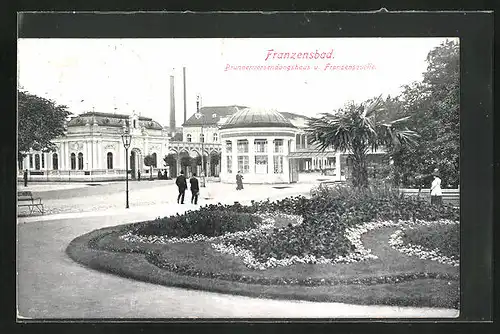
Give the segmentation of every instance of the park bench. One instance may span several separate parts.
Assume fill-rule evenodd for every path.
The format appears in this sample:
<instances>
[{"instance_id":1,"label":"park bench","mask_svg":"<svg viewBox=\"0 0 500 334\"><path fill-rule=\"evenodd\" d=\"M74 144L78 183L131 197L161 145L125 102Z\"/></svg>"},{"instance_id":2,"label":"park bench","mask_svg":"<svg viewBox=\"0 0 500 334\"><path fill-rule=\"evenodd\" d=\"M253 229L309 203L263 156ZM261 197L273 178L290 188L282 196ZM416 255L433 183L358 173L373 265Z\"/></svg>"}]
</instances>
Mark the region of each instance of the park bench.
<instances>
[{"instance_id":1,"label":"park bench","mask_svg":"<svg viewBox=\"0 0 500 334\"><path fill-rule=\"evenodd\" d=\"M21 191L17 193L18 205L18 207L28 207L30 211L30 214L32 214L36 208L40 213L44 214L44 209L43 204L41 200L41 198L34 198L32 192L30 191Z\"/></svg>"}]
</instances>

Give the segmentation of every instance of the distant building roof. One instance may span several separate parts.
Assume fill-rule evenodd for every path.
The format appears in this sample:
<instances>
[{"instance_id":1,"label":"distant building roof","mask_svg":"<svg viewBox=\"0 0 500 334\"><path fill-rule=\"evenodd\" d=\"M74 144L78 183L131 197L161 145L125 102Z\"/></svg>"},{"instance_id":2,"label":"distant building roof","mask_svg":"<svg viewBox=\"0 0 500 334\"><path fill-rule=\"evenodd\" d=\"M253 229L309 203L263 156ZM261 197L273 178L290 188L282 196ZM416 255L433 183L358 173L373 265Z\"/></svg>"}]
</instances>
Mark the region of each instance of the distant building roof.
<instances>
[{"instance_id":1,"label":"distant building roof","mask_svg":"<svg viewBox=\"0 0 500 334\"><path fill-rule=\"evenodd\" d=\"M256 108L245 108L232 115L221 127L221 129L241 128L252 127L285 127L296 128L287 118L277 111L268 109Z\"/></svg>"},{"instance_id":2,"label":"distant building roof","mask_svg":"<svg viewBox=\"0 0 500 334\"><path fill-rule=\"evenodd\" d=\"M67 124L68 127L77 126L83 126L87 123L93 124L94 120L99 126L104 126L119 127L123 126L125 120L129 119L130 115L108 113L96 112L86 112L72 118ZM159 123L148 117L139 116L138 119L141 125L148 129L154 129L159 130L164 129Z\"/></svg>"},{"instance_id":3,"label":"distant building roof","mask_svg":"<svg viewBox=\"0 0 500 334\"><path fill-rule=\"evenodd\" d=\"M233 105L231 106L213 106L201 107L199 111L204 116L199 118L196 117L196 114L194 114L186 120L183 126L193 126L210 125L214 125L218 124L221 119L232 115L242 109L247 108L244 106Z\"/></svg>"}]
</instances>

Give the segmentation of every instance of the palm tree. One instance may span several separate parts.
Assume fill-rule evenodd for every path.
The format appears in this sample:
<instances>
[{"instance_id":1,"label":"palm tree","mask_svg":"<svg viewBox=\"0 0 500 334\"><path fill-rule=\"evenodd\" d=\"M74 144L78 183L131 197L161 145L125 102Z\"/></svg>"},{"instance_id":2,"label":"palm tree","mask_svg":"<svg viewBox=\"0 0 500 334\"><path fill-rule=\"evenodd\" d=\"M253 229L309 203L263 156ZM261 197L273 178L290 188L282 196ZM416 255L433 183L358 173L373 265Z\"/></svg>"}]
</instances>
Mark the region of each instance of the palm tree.
<instances>
[{"instance_id":1,"label":"palm tree","mask_svg":"<svg viewBox=\"0 0 500 334\"><path fill-rule=\"evenodd\" d=\"M321 151L331 148L337 151L349 153L349 157L353 164L352 173L353 185L358 188L368 186L367 155L370 150L374 151L382 146L390 156L404 146L410 146L414 144L417 137L417 133L401 126L409 117L402 118L391 121L376 120L377 112L384 111L381 96L375 99L358 105L353 103L348 104L346 108L338 110L336 114L324 113L319 118L313 119L309 122L308 134L312 137L312 142L316 144Z\"/></svg>"}]
</instances>

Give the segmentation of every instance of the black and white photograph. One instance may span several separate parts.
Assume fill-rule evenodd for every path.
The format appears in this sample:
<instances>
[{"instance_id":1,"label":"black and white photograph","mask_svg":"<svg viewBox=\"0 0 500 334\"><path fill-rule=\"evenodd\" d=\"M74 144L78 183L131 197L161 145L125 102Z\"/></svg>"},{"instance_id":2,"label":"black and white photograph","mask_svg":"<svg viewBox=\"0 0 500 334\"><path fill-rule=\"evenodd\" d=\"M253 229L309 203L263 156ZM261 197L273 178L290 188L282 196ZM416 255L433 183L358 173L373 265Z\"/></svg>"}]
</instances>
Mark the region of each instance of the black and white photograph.
<instances>
[{"instance_id":1,"label":"black and white photograph","mask_svg":"<svg viewBox=\"0 0 500 334\"><path fill-rule=\"evenodd\" d=\"M70 319L105 319L350 318L458 318L460 312L460 41L458 37L271 38L18 38L17 221L17 320Z\"/></svg>"}]
</instances>

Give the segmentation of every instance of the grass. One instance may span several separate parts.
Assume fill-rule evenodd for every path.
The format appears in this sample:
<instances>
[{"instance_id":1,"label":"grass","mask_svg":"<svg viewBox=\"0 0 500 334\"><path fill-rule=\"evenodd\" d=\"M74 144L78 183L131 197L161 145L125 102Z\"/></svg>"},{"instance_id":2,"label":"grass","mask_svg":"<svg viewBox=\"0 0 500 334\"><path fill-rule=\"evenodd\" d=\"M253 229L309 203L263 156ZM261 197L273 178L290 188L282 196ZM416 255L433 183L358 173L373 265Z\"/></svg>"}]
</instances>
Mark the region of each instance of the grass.
<instances>
[{"instance_id":1,"label":"grass","mask_svg":"<svg viewBox=\"0 0 500 334\"><path fill-rule=\"evenodd\" d=\"M139 244L127 243L117 237L124 231L123 227L113 227L95 231L77 238L71 242L67 249L68 255L76 261L92 268L107 271L126 277L165 285L267 298L294 299L365 304L438 307L458 307L458 270L451 268L441 273L449 276L448 279L432 279L416 276L408 280L403 279L396 283L384 283L384 277L402 277L416 272L415 267L409 262L387 264L376 260L351 264L321 265L301 264L258 271L248 269L240 259L219 253L212 249L208 243L201 242L190 244ZM333 280L333 284L314 285L300 284L277 284L280 278L292 278L298 281L316 280L324 279ZM436 265L436 271L439 275L441 267ZM362 280L364 284L355 284Z\"/></svg>"},{"instance_id":2,"label":"grass","mask_svg":"<svg viewBox=\"0 0 500 334\"><path fill-rule=\"evenodd\" d=\"M409 229L404 232L403 240L404 242L422 246L428 249L439 249L442 254L450 258L459 259L460 255L460 233L458 224L447 225L446 223L441 225L429 226L424 226L414 229Z\"/></svg>"}]
</instances>

